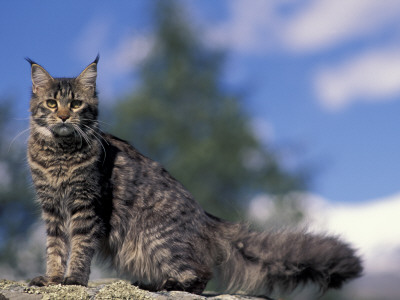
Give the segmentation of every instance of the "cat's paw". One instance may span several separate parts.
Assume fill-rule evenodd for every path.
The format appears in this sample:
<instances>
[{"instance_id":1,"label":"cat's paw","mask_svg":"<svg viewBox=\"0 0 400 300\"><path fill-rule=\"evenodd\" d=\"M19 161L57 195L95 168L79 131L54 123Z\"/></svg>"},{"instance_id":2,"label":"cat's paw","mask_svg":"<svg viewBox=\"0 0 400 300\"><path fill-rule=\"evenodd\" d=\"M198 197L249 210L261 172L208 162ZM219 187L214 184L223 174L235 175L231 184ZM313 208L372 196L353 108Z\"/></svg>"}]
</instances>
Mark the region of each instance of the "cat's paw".
<instances>
[{"instance_id":1,"label":"cat's paw","mask_svg":"<svg viewBox=\"0 0 400 300\"><path fill-rule=\"evenodd\" d=\"M41 276L37 276L30 281L29 286L42 286L55 285L61 283L62 283L63 279L62 277L55 277Z\"/></svg>"},{"instance_id":2,"label":"cat's paw","mask_svg":"<svg viewBox=\"0 0 400 300\"><path fill-rule=\"evenodd\" d=\"M34 278L29 282L29 286L47 286L49 281L48 282L48 277L44 276L38 276Z\"/></svg>"},{"instance_id":3,"label":"cat's paw","mask_svg":"<svg viewBox=\"0 0 400 300\"><path fill-rule=\"evenodd\" d=\"M87 280L82 280L84 279L73 276L66 276L63 282L64 285L78 285L87 286Z\"/></svg>"}]
</instances>

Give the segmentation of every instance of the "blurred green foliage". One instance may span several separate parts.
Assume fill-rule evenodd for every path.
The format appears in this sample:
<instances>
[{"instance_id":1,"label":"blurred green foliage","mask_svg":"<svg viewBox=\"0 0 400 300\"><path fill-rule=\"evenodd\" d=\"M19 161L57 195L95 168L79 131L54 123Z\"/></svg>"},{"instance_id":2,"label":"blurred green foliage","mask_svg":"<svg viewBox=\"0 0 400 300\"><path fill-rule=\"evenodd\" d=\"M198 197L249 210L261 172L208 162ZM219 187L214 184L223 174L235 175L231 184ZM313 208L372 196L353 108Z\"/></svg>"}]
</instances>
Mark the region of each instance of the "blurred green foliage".
<instances>
[{"instance_id":1,"label":"blurred green foliage","mask_svg":"<svg viewBox=\"0 0 400 300\"><path fill-rule=\"evenodd\" d=\"M25 237L30 227L38 217L38 210L33 200L33 194L29 182L28 170L25 155L25 144L18 140L13 140L21 129L20 122L16 121L14 113L10 108L13 107L12 100L2 99L0 102L0 263L5 262L18 273L17 268L18 263L16 253L19 246L18 242Z\"/></svg>"},{"instance_id":2,"label":"blurred green foliage","mask_svg":"<svg viewBox=\"0 0 400 300\"><path fill-rule=\"evenodd\" d=\"M205 47L197 36L200 34L192 28L185 12L175 1L157 1L154 18L154 46L139 70L140 83L137 89L118 103L116 107L116 120L113 133L129 141L147 156L163 163L172 174L186 186L207 211L224 218L235 220L241 218L247 203L254 195L263 193L276 195L275 199L282 200L277 205L279 211L292 213L288 219L298 221L302 215L295 198L282 197L291 191L304 188L304 181L301 176L290 174L282 168L274 152L257 139L251 127L251 120L245 112L243 105L244 100L230 92L223 85L220 78L225 57L224 53Z\"/></svg>"}]
</instances>

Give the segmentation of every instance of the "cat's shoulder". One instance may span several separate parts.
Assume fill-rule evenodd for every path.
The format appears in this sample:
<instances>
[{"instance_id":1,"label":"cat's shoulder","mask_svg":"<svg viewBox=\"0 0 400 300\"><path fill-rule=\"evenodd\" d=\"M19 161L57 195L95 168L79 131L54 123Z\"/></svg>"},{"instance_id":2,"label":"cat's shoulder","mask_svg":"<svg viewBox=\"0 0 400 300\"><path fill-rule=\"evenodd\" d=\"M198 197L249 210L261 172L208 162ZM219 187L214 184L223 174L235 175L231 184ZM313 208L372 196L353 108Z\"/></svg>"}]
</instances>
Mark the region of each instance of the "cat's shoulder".
<instances>
[{"instance_id":1,"label":"cat's shoulder","mask_svg":"<svg viewBox=\"0 0 400 300\"><path fill-rule=\"evenodd\" d=\"M103 146L107 149L107 152L117 156L125 156L129 157L137 162L144 161L151 161L150 159L141 153L132 145L128 142L113 135L108 133L102 133Z\"/></svg>"},{"instance_id":2,"label":"cat's shoulder","mask_svg":"<svg viewBox=\"0 0 400 300\"><path fill-rule=\"evenodd\" d=\"M126 147L134 148L130 143L111 134L102 132L101 135L103 140L105 144L114 146L122 150L123 149Z\"/></svg>"}]
</instances>

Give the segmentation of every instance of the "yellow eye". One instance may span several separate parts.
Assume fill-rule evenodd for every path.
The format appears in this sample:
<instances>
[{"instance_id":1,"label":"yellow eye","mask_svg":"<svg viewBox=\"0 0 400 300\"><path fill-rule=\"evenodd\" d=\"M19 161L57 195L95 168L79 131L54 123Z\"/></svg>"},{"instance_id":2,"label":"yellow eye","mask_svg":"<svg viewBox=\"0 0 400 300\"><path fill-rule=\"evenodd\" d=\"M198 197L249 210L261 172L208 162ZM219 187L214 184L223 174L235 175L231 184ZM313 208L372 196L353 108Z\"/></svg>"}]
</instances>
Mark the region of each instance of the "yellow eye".
<instances>
[{"instance_id":1,"label":"yellow eye","mask_svg":"<svg viewBox=\"0 0 400 300\"><path fill-rule=\"evenodd\" d=\"M70 106L72 109L76 109L80 107L81 107L82 103L82 101L78 100L73 100L72 102L71 100Z\"/></svg>"},{"instance_id":2,"label":"yellow eye","mask_svg":"<svg viewBox=\"0 0 400 300\"><path fill-rule=\"evenodd\" d=\"M57 102L54 100L48 100L47 99L46 104L49 108L53 108L52 109L57 107Z\"/></svg>"}]
</instances>

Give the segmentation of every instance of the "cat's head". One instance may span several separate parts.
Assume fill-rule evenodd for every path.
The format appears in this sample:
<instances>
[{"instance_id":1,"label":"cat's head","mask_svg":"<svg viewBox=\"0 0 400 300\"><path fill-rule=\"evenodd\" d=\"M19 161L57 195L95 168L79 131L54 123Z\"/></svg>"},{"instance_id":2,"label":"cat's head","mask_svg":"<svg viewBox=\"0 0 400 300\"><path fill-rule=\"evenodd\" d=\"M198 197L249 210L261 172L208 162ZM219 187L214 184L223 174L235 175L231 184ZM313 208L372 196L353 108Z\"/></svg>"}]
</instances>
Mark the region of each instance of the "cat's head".
<instances>
[{"instance_id":1,"label":"cat's head","mask_svg":"<svg viewBox=\"0 0 400 300\"><path fill-rule=\"evenodd\" d=\"M97 128L98 102L96 92L97 64L100 56L97 56L95 60L82 71L79 76L71 78L53 78L43 67L28 58L27 60L31 65L32 91L32 95L30 103L31 121L31 126L35 133L40 135L44 138L66 138L76 136L83 137Z\"/></svg>"}]
</instances>

